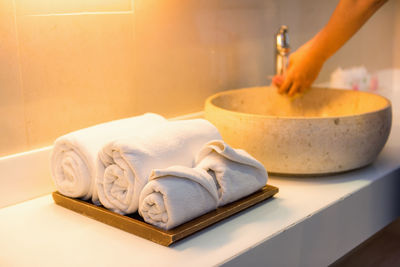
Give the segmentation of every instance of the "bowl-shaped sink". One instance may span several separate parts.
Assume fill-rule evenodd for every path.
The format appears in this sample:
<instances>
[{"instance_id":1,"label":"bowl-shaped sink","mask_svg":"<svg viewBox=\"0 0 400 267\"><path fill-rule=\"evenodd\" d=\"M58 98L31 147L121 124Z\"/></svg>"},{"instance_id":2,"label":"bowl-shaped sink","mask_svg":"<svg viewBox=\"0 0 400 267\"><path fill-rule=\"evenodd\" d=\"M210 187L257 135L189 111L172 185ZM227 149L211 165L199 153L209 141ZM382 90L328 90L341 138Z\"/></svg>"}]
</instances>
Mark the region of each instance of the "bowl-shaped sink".
<instances>
[{"instance_id":1,"label":"bowl-shaped sink","mask_svg":"<svg viewBox=\"0 0 400 267\"><path fill-rule=\"evenodd\" d=\"M302 96L292 99L277 93L275 88L269 87L258 87L220 92L208 98L205 105L205 117L216 126L227 143L236 148L242 148L262 162L269 172L280 174L305 175L327 174L346 171L362 167L372 163L384 146L390 133L392 119L391 102L384 97L370 93L355 91L335 89L313 88Z\"/></svg>"}]
</instances>

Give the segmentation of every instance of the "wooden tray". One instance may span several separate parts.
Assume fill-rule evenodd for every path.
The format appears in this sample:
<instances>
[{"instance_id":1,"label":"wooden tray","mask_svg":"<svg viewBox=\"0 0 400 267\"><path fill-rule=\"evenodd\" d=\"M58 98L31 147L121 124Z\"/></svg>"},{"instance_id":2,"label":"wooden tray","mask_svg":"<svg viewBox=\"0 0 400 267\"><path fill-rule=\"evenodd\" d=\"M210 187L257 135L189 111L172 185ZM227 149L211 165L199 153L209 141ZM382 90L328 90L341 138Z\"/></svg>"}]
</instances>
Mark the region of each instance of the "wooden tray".
<instances>
[{"instance_id":1,"label":"wooden tray","mask_svg":"<svg viewBox=\"0 0 400 267\"><path fill-rule=\"evenodd\" d=\"M260 190L248 196L219 208L196 218L173 229L167 231L154 226L147 223L136 213L128 215L121 215L113 212L101 206L97 206L89 202L78 199L70 198L60 194L59 192L53 192L52 196L56 204L117 228L165 246L168 246L175 242L226 218L243 210L275 195L279 190L278 188L270 185L267 185Z\"/></svg>"}]
</instances>

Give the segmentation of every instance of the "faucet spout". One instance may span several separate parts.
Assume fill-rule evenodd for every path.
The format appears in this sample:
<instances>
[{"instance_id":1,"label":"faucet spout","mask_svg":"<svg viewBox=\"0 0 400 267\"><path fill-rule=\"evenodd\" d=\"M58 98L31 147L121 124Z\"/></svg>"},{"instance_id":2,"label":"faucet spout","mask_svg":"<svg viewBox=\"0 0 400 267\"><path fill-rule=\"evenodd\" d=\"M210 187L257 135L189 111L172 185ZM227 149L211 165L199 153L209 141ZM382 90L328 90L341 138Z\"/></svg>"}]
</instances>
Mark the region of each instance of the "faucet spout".
<instances>
[{"instance_id":1,"label":"faucet spout","mask_svg":"<svg viewBox=\"0 0 400 267\"><path fill-rule=\"evenodd\" d=\"M282 25L279 30L277 34L275 36L275 71L276 75L284 75L288 64L290 51L289 40L288 32L288 28L286 25Z\"/></svg>"}]
</instances>

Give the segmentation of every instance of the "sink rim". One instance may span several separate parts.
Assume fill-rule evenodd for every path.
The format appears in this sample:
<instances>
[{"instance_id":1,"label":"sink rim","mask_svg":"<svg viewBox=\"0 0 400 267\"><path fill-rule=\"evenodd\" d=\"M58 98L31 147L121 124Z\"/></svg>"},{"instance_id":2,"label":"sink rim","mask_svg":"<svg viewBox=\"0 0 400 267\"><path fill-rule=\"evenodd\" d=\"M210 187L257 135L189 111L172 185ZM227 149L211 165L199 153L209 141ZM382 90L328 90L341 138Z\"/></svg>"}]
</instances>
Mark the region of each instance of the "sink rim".
<instances>
[{"instance_id":1,"label":"sink rim","mask_svg":"<svg viewBox=\"0 0 400 267\"><path fill-rule=\"evenodd\" d=\"M381 95L369 92L361 91L354 91L347 89L334 88L320 87L313 87L311 88L319 90L346 91L351 91L355 93L371 95L380 98L386 102L385 106L381 108L371 111L359 113L352 115L339 115L335 116L331 115L325 116L288 116L266 115L254 113L245 113L240 111L236 111L224 108L218 106L214 103L212 101L224 95L234 94L238 94L243 91L247 91L252 90L263 88L267 88L269 86L256 86L258 87L253 87L233 89L227 90L220 92L214 94L208 97L205 102L205 110L207 110L207 106L220 110L220 111L235 114L242 116L248 117L268 119L274 119L297 120L330 120L336 118L354 118L360 116L364 116L369 114L373 114L379 112L392 108L392 104L389 99Z\"/></svg>"}]
</instances>

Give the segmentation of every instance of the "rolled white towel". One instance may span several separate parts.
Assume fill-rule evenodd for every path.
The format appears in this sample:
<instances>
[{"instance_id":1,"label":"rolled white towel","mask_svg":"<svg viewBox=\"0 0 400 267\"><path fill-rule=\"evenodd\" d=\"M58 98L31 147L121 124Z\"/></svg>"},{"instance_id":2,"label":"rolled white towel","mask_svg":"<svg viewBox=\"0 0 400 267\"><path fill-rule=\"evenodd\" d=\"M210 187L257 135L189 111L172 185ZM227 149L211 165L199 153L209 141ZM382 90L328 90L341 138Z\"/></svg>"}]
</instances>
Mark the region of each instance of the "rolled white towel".
<instances>
[{"instance_id":1,"label":"rolled white towel","mask_svg":"<svg viewBox=\"0 0 400 267\"><path fill-rule=\"evenodd\" d=\"M140 202L139 213L146 222L164 229L168 230L183 223L217 208L218 202L218 195L216 185L213 179L205 170L197 168L191 168L180 166L174 166L161 170L153 170L148 182L140 194Z\"/></svg>"},{"instance_id":2,"label":"rolled white towel","mask_svg":"<svg viewBox=\"0 0 400 267\"><path fill-rule=\"evenodd\" d=\"M50 164L51 173L57 189L62 194L70 197L81 198L87 200L91 198L93 202L98 204L98 199L96 189L94 185L95 175L96 169L95 164L98 152L106 143L119 136L134 132L138 132L152 127L156 127L161 124L168 121L164 118L156 114L148 113L143 115L109 122L72 132L56 139L51 155Z\"/></svg>"},{"instance_id":3,"label":"rolled white towel","mask_svg":"<svg viewBox=\"0 0 400 267\"><path fill-rule=\"evenodd\" d=\"M219 195L219 200L218 207L237 200L254 192L266 185L268 176L267 172L262 164L255 159L245 151L241 149L233 149L221 140L217 140L210 142L203 147L196 157L196 168L202 168L212 175L213 175L216 181Z\"/></svg>"},{"instance_id":4,"label":"rolled white towel","mask_svg":"<svg viewBox=\"0 0 400 267\"><path fill-rule=\"evenodd\" d=\"M115 212L122 214L129 214L137 211L139 203L139 196L141 191L147 182L152 170L166 168L175 165L180 165L188 167L193 167L195 156L202 146L209 141L217 139L221 139L219 132L212 124L205 120L201 119L192 120L172 121L163 125L155 131L151 130L144 134L116 140L108 144L100 151L97 162L98 168L96 183L100 201L105 207Z\"/></svg>"}]
</instances>

